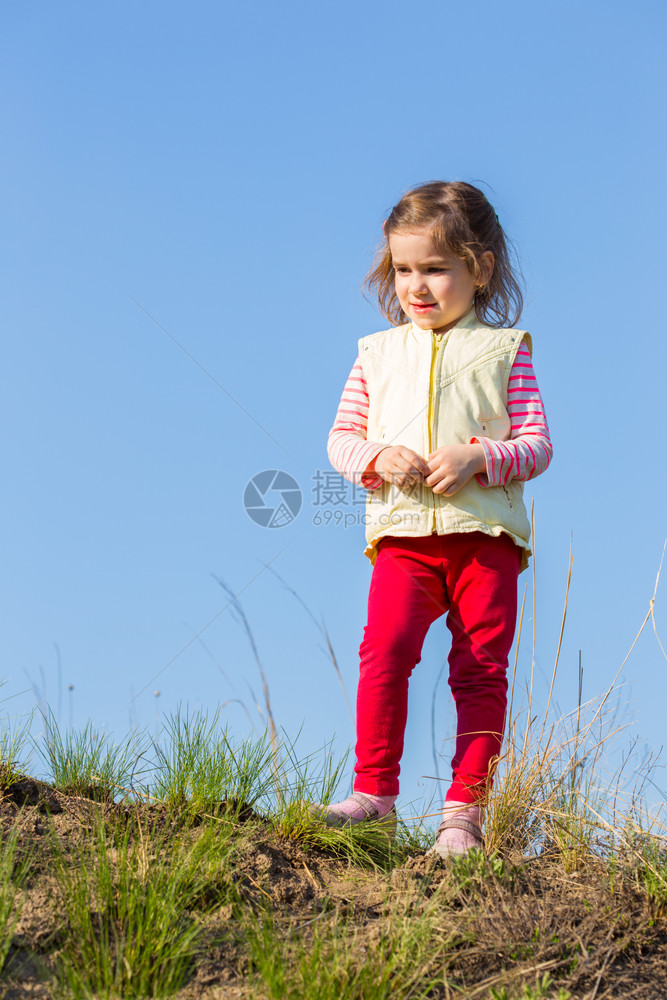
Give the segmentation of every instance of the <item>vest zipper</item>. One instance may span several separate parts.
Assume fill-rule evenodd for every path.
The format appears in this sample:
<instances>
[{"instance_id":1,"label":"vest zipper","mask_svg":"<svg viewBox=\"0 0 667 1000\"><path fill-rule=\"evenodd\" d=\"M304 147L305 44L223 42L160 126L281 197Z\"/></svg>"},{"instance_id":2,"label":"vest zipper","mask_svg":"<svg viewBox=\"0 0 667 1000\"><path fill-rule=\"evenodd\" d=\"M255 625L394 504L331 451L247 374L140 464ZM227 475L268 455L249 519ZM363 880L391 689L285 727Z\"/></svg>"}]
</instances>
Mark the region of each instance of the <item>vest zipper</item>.
<instances>
[{"instance_id":1,"label":"vest zipper","mask_svg":"<svg viewBox=\"0 0 667 1000\"><path fill-rule=\"evenodd\" d=\"M439 337L431 330L432 342L431 361L429 385L428 414L428 453L430 454L433 450L433 439L434 433L433 422L435 409L434 394L434 388L435 384L434 375L437 366L437 362L439 351L442 341L442 336ZM437 530L435 509L436 503L436 495L432 494L433 507L432 532Z\"/></svg>"}]
</instances>

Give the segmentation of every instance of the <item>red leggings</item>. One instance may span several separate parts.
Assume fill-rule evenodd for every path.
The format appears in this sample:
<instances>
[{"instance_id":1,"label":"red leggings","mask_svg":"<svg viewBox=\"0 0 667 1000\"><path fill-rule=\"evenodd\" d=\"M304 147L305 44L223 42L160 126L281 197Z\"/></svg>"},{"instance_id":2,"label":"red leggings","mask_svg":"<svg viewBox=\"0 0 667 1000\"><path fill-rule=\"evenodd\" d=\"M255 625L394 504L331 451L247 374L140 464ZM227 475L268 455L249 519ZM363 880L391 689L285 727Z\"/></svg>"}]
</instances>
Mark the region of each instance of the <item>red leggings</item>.
<instances>
[{"instance_id":1,"label":"red leggings","mask_svg":"<svg viewBox=\"0 0 667 1000\"><path fill-rule=\"evenodd\" d=\"M360 649L360 675L357 698L357 734L354 790L376 795L396 795L407 719L408 681L414 667L420 660L423 643L430 625L445 612L452 639L449 682L457 709L457 739L452 765L453 781L446 799L470 803L482 797L490 785L489 768L491 758L501 751L507 700L507 662L515 631L520 550L506 534L496 537L477 532L405 538L387 536L380 541L369 590L368 619Z\"/></svg>"}]
</instances>

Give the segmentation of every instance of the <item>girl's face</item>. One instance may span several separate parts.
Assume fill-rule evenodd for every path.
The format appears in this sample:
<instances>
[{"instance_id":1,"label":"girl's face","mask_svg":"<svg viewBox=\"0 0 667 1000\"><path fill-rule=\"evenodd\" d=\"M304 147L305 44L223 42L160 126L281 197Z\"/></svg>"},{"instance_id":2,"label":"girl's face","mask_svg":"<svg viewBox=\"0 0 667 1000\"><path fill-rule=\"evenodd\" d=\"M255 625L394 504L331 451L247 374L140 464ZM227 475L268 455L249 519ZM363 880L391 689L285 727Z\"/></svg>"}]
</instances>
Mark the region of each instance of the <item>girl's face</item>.
<instances>
[{"instance_id":1,"label":"girl's face","mask_svg":"<svg viewBox=\"0 0 667 1000\"><path fill-rule=\"evenodd\" d=\"M435 245L429 231L425 229L408 233L400 232L389 236L389 244L395 275L395 289L401 308L418 328L444 333L453 327L472 308L476 284L465 262L455 257L443 257ZM493 254L487 251L479 262L486 274L483 280L488 281L493 269Z\"/></svg>"}]
</instances>

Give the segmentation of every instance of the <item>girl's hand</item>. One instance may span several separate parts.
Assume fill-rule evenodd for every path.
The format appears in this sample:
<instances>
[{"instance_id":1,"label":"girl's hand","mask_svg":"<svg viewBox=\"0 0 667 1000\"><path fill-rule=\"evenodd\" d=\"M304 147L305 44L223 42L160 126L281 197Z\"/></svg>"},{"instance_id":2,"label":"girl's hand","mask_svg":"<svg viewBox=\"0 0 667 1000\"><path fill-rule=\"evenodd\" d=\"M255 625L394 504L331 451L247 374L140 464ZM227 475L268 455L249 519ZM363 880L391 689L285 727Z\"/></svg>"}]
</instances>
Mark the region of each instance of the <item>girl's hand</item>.
<instances>
[{"instance_id":1,"label":"girl's hand","mask_svg":"<svg viewBox=\"0 0 667 1000\"><path fill-rule=\"evenodd\" d=\"M477 473L483 473L486 469L485 455L481 444L477 443L468 445L460 444L444 446L431 453L428 458L429 474L425 481L432 489L433 493L451 496L457 492Z\"/></svg>"},{"instance_id":2,"label":"girl's hand","mask_svg":"<svg viewBox=\"0 0 667 1000\"><path fill-rule=\"evenodd\" d=\"M367 472L375 472L385 480L401 488L422 482L431 470L423 457L406 446L389 446L380 452L369 466Z\"/></svg>"}]
</instances>

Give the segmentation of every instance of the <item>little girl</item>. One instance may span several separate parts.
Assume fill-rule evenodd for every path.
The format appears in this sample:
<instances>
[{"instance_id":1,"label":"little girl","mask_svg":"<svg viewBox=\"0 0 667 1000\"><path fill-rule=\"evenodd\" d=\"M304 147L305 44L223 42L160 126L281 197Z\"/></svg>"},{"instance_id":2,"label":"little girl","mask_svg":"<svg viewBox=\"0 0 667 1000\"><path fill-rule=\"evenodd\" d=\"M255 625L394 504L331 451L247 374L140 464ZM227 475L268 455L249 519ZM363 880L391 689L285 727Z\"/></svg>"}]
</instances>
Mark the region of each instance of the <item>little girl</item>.
<instances>
[{"instance_id":1,"label":"little girl","mask_svg":"<svg viewBox=\"0 0 667 1000\"><path fill-rule=\"evenodd\" d=\"M498 217L482 191L464 182L434 182L412 189L398 202L383 225L384 237L366 284L377 296L381 311L394 327L359 340L359 355L347 381L329 439L328 453L335 470L367 489L365 552L372 564L367 623L360 649L354 794L343 801L318 809L328 825L341 826L380 820L393 831L407 713L408 683L430 625L443 614L452 634L449 681L457 711L457 734L452 779L433 851L447 858L482 845L481 809L490 786L493 761L499 754L505 725L508 656L516 628L517 574L528 566L530 527L522 497L523 483L545 471L553 454L545 414L531 361L531 337L514 326L521 313L522 297Z\"/></svg>"}]
</instances>

